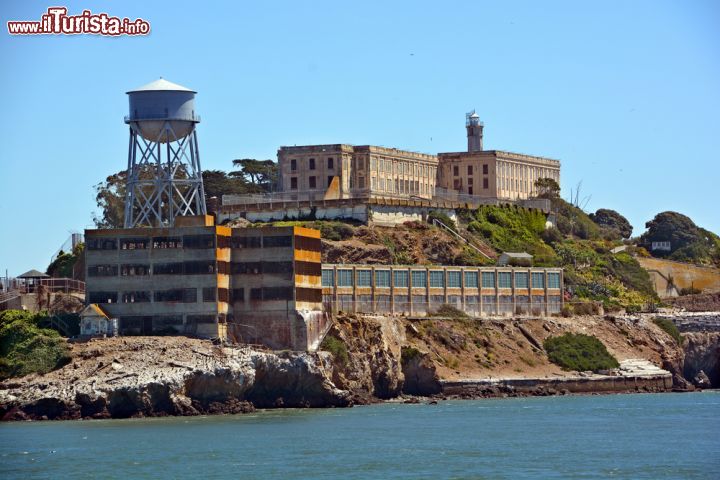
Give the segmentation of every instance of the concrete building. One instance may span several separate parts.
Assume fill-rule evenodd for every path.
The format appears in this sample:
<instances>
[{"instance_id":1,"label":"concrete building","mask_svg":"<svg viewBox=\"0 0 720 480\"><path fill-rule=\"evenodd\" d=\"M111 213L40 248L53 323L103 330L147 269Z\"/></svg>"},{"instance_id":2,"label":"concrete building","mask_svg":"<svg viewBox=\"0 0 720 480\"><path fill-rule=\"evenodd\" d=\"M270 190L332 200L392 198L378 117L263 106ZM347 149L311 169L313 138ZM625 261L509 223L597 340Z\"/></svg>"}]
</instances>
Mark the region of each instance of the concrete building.
<instances>
[{"instance_id":1,"label":"concrete building","mask_svg":"<svg viewBox=\"0 0 720 480\"><path fill-rule=\"evenodd\" d=\"M376 146L355 146L343 144L334 145L321 145L281 147L278 152L278 159L282 181L281 190L292 195L291 200L312 200L380 197L403 198L413 197L431 199L434 194L438 163L437 156Z\"/></svg>"},{"instance_id":2,"label":"concrete building","mask_svg":"<svg viewBox=\"0 0 720 480\"><path fill-rule=\"evenodd\" d=\"M538 194L533 183L540 178L551 178L560 184L560 162L554 159L495 150L483 150L483 134L484 126L474 111L467 115L466 123L468 150L464 152L438 153L439 165L437 182L438 188L437 196L452 198L451 192L470 197L493 198L511 200L522 200L530 198Z\"/></svg>"},{"instance_id":3,"label":"concrete building","mask_svg":"<svg viewBox=\"0 0 720 480\"><path fill-rule=\"evenodd\" d=\"M444 304L449 304L472 315L483 316L504 316L516 314L548 315L560 312L562 307L563 275L562 269L553 268L475 267L461 266L323 265L322 270L323 301L327 311L334 311L423 315L435 311Z\"/></svg>"},{"instance_id":4,"label":"concrete building","mask_svg":"<svg viewBox=\"0 0 720 480\"><path fill-rule=\"evenodd\" d=\"M86 254L87 304L98 304L107 315L119 319L119 334L179 333L201 337L263 343L272 347L305 350L315 348L326 327L321 304L319 231L294 227L251 229L234 229L214 225L211 216L176 217L176 226L172 228L145 228L86 230Z\"/></svg>"}]
</instances>

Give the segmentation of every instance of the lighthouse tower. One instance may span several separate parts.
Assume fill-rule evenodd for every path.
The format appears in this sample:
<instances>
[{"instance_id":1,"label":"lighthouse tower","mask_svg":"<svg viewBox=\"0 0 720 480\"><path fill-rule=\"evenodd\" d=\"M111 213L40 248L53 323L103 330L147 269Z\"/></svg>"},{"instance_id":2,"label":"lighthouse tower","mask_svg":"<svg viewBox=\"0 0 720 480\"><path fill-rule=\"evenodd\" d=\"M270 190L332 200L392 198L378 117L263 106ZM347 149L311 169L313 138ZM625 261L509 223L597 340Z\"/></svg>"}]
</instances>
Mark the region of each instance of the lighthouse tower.
<instances>
[{"instance_id":1,"label":"lighthouse tower","mask_svg":"<svg viewBox=\"0 0 720 480\"><path fill-rule=\"evenodd\" d=\"M466 114L466 123L468 147L468 152L478 152L483 150L483 130L484 126L476 112L474 110L471 112Z\"/></svg>"}]
</instances>

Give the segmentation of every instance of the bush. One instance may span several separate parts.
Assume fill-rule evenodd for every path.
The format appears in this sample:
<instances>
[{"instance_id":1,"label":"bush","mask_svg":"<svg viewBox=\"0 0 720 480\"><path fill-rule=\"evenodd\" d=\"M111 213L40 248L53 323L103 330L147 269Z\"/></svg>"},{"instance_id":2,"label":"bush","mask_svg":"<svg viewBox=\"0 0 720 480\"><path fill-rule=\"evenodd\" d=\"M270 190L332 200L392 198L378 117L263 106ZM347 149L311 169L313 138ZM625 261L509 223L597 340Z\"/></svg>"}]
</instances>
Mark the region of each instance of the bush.
<instances>
[{"instance_id":1,"label":"bush","mask_svg":"<svg viewBox=\"0 0 720 480\"><path fill-rule=\"evenodd\" d=\"M567 333L561 336L551 337L545 340L544 347L551 362L566 370L583 371L594 371L611 369L619 366L618 361L609 353L604 345L596 337L582 334Z\"/></svg>"},{"instance_id":2,"label":"bush","mask_svg":"<svg viewBox=\"0 0 720 480\"><path fill-rule=\"evenodd\" d=\"M344 342L334 336L328 335L323 341L320 347L323 350L330 352L333 356L335 362L340 365L345 366L349 361L349 355L347 349L347 347Z\"/></svg>"},{"instance_id":3,"label":"bush","mask_svg":"<svg viewBox=\"0 0 720 480\"><path fill-rule=\"evenodd\" d=\"M684 287L686 288L681 288L678 292L680 296L693 295L702 293L702 290L698 289L694 287Z\"/></svg>"},{"instance_id":4,"label":"bush","mask_svg":"<svg viewBox=\"0 0 720 480\"><path fill-rule=\"evenodd\" d=\"M406 365L413 360L421 356L423 354L419 350L413 347L401 347L401 364Z\"/></svg>"},{"instance_id":5,"label":"bush","mask_svg":"<svg viewBox=\"0 0 720 480\"><path fill-rule=\"evenodd\" d=\"M455 222L446 214L444 212L433 210L428 213L427 219L428 223L433 224L433 220L435 219L439 221L449 227L457 231L457 226Z\"/></svg>"},{"instance_id":6,"label":"bush","mask_svg":"<svg viewBox=\"0 0 720 480\"><path fill-rule=\"evenodd\" d=\"M673 338L678 345L683 345L684 339L677 327L671 320L662 318L656 318L652 320L654 323Z\"/></svg>"},{"instance_id":7,"label":"bush","mask_svg":"<svg viewBox=\"0 0 720 480\"><path fill-rule=\"evenodd\" d=\"M317 221L310 227L319 229L321 232L321 237L328 240L336 241L345 240L352 237L354 233L353 227L347 224L340 222L333 222Z\"/></svg>"},{"instance_id":8,"label":"bush","mask_svg":"<svg viewBox=\"0 0 720 480\"><path fill-rule=\"evenodd\" d=\"M436 311L430 314L430 316L441 317L446 317L458 319L466 319L470 318L465 312L451 305L447 304L442 304Z\"/></svg>"},{"instance_id":9,"label":"bush","mask_svg":"<svg viewBox=\"0 0 720 480\"><path fill-rule=\"evenodd\" d=\"M33 314L28 312L15 310L0 311L0 378L19 377L34 373L43 374L58 368L69 362L70 358L69 350L66 342L55 330L39 328L38 324L46 320L46 314Z\"/></svg>"}]
</instances>

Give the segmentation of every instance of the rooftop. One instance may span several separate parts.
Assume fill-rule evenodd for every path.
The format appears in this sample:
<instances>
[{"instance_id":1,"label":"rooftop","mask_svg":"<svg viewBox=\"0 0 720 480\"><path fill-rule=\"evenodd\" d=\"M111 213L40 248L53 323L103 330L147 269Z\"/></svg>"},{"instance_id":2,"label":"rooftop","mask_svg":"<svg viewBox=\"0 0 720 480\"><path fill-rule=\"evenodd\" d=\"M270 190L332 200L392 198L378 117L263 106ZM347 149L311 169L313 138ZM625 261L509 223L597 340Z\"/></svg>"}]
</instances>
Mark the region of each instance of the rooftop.
<instances>
[{"instance_id":1,"label":"rooftop","mask_svg":"<svg viewBox=\"0 0 720 480\"><path fill-rule=\"evenodd\" d=\"M196 93L196 92L183 86L174 83L166 80L161 77L157 80L151 82L136 89L129 91L125 93L131 93L143 91L180 91L191 92Z\"/></svg>"}]
</instances>

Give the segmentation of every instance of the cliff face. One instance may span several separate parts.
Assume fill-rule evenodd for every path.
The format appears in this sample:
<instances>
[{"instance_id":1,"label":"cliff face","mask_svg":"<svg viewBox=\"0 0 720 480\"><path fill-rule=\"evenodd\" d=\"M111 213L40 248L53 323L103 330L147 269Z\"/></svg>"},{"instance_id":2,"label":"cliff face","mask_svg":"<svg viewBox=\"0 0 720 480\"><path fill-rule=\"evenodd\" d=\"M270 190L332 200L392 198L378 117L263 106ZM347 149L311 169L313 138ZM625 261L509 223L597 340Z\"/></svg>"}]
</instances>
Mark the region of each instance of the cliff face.
<instances>
[{"instance_id":1,"label":"cliff face","mask_svg":"<svg viewBox=\"0 0 720 480\"><path fill-rule=\"evenodd\" d=\"M255 406L262 407L284 406L289 407L344 406L350 405L350 394L335 387L331 380L332 366L328 353L272 353L256 351L246 348L218 348L207 341L177 337L123 337L73 344L72 349L73 361L63 368L42 376L34 375L0 383L0 417L7 419L40 419L121 418L142 416L191 415L205 413L236 413L252 410Z\"/></svg>"},{"instance_id":2,"label":"cliff face","mask_svg":"<svg viewBox=\"0 0 720 480\"><path fill-rule=\"evenodd\" d=\"M406 395L442 395L445 385L498 379L552 381L579 375L575 372L566 372L549 362L542 346L546 338L569 332L595 335L619 361L644 360L673 372L677 388L692 388L682 377L683 373L691 381L701 369L710 377L708 381L717 387L719 378L720 333L687 333L683 349L651 320L642 318L580 317L575 318L479 320L443 318L417 319L340 315L329 333L336 347L333 353L271 352L242 348L218 347L206 340L177 337L121 337L72 344L72 363L45 375L33 375L0 383L0 418L7 420L36 419L123 418L127 417L247 412L257 408L348 406ZM493 387L486 395L495 396L508 393Z\"/></svg>"},{"instance_id":3,"label":"cliff face","mask_svg":"<svg viewBox=\"0 0 720 480\"><path fill-rule=\"evenodd\" d=\"M401 347L406 340L402 322L386 317L365 317L340 315L327 335L338 339L346 345L348 353L347 362L336 358L333 380L338 387L353 392L356 402L366 403L374 398L387 399L396 397L401 393L404 380L401 364Z\"/></svg>"},{"instance_id":4,"label":"cliff face","mask_svg":"<svg viewBox=\"0 0 720 480\"><path fill-rule=\"evenodd\" d=\"M702 370L706 376L712 388L720 388L720 332L690 332L688 333L682 333L685 339L684 344L684 354L685 352L683 371L685 378L693 382Z\"/></svg>"}]
</instances>

